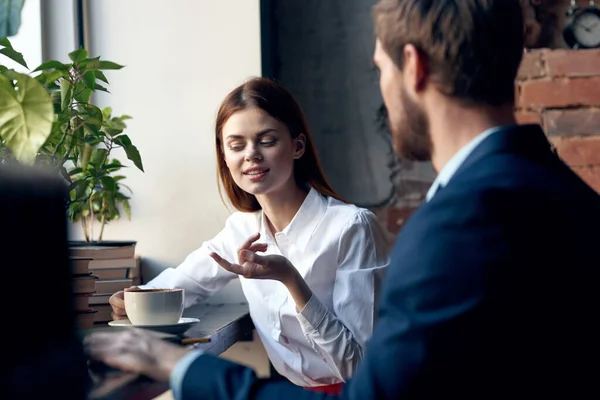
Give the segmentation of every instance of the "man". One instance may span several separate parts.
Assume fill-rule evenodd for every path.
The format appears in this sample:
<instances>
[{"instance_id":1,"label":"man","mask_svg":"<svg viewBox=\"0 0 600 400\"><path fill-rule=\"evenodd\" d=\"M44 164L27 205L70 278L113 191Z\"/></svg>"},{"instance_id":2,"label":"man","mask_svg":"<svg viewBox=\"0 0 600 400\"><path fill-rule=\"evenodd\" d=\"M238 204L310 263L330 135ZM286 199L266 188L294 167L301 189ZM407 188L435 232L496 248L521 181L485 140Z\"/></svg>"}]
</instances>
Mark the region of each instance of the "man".
<instances>
[{"instance_id":1,"label":"man","mask_svg":"<svg viewBox=\"0 0 600 400\"><path fill-rule=\"evenodd\" d=\"M600 198L556 157L539 125L517 126L514 119L514 81L523 53L523 24L519 0L381 0L374 8L376 35L375 61L381 72L380 87L388 112L395 150L399 156L419 160L431 160L439 175L429 191L426 203L412 216L399 234L382 294L377 325L363 361L353 378L346 384L341 397L352 399L467 399L548 398L598 398L597 375L592 375L598 355L598 329L593 321L598 305L597 283L592 273L600 262L597 231L600 226ZM146 365L122 361L119 365L171 381L176 398L242 399L316 398L321 396L283 382L256 379L251 370L220 359L181 350L166 350L163 343ZM93 355L108 362L115 361L106 337L98 336L88 343ZM270 258L252 254L246 261L267 265ZM119 339L146 337L133 331ZM161 363L159 353L173 356ZM233 268L226 260L222 267Z\"/></svg>"}]
</instances>

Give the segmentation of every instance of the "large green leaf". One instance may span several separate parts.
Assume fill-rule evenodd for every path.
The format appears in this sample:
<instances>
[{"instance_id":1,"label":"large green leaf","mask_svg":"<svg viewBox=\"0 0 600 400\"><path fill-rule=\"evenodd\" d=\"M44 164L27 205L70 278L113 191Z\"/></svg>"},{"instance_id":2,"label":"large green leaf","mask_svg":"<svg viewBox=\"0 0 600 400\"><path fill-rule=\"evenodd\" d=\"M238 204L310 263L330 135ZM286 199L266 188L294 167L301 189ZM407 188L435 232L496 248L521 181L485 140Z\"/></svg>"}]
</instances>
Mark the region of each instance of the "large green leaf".
<instances>
[{"instance_id":1,"label":"large green leaf","mask_svg":"<svg viewBox=\"0 0 600 400\"><path fill-rule=\"evenodd\" d=\"M9 37L17 34L21 23L21 12L24 4L24 0L0 0L0 37Z\"/></svg>"},{"instance_id":2,"label":"large green leaf","mask_svg":"<svg viewBox=\"0 0 600 400\"><path fill-rule=\"evenodd\" d=\"M16 89L13 88L8 78L0 75L0 134L6 145L20 162L27 163L33 163L38 151L43 145L51 132L53 117L53 108L51 98L43 86L30 76L22 74L15 74Z\"/></svg>"}]
</instances>

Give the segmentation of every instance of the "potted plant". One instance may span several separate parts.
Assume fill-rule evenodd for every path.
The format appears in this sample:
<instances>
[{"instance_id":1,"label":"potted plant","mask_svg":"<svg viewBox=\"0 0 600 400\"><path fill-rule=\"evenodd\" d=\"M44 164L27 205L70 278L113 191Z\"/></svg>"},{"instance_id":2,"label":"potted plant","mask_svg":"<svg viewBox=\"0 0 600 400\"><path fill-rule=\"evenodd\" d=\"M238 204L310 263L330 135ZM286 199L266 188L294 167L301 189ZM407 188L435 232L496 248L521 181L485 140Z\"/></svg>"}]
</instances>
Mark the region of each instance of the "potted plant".
<instances>
[{"instance_id":1,"label":"potted plant","mask_svg":"<svg viewBox=\"0 0 600 400\"><path fill-rule=\"evenodd\" d=\"M44 62L29 74L19 73L0 64L0 163L15 162L40 165L54 170L64 178L69 194L66 204L66 213L70 221L81 224L86 243L101 243L106 224L125 215L131 218L129 202L131 191L123 182L125 177L118 172L125 167L112 153L120 148L139 170L143 171L143 164L138 150L125 132L128 115L114 116L110 107L100 109L91 102L92 93L99 91L107 91L108 80L102 71L122 69L121 65L99 58L89 58L86 49L79 49L69 54L70 63L64 63L54 60ZM26 67L22 54L14 50L6 37L0 40L0 53ZM94 225L99 225L95 232Z\"/></svg>"},{"instance_id":2,"label":"potted plant","mask_svg":"<svg viewBox=\"0 0 600 400\"><path fill-rule=\"evenodd\" d=\"M116 286L126 287L140 282L139 261L135 256L135 241L104 241L103 234L106 225L124 214L131 219L129 202L131 191L123 182L125 177L119 174L124 165L114 157L113 151L122 151L139 170L144 171L140 153L125 132L128 115L114 116L110 107L100 109L90 101L94 92L101 91L108 92L108 80L102 71L122 69L122 65L96 57L91 59L85 49L78 49L69 54L70 62L64 63L54 60L46 61L29 73L20 73L3 65L0 57L0 164L16 162L42 166L62 176L69 194L65 202L65 212L71 222L81 224L85 240L69 242L74 276L73 289L93 275L94 290L90 287L83 293L75 293L77 314L84 317L79 323L105 322L111 319L108 297ZM0 35L11 36L18 30L21 2L12 2L13 9L6 20L0 14ZM0 53L29 69L23 55L14 49L9 39L0 37Z\"/></svg>"}]
</instances>

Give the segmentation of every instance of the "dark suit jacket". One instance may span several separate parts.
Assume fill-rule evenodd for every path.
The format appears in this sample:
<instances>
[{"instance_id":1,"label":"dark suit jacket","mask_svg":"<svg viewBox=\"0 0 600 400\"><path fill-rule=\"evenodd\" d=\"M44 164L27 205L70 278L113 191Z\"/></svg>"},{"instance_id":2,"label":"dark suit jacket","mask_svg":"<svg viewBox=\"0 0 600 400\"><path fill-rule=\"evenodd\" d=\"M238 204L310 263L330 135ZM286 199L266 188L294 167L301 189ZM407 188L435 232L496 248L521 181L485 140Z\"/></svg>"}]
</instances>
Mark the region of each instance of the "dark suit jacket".
<instances>
[{"instance_id":1,"label":"dark suit jacket","mask_svg":"<svg viewBox=\"0 0 600 400\"><path fill-rule=\"evenodd\" d=\"M382 294L378 320L364 360L351 381L346 384L342 397L350 399L469 399L599 398L599 379L598 329L599 291L595 272L600 264L600 197L557 158L540 128L532 125L506 128L486 138L467 158L446 186L415 212L399 234ZM210 356L201 356L191 366L184 379L183 399L273 399L326 398L289 384L256 379L249 369Z\"/></svg>"}]
</instances>

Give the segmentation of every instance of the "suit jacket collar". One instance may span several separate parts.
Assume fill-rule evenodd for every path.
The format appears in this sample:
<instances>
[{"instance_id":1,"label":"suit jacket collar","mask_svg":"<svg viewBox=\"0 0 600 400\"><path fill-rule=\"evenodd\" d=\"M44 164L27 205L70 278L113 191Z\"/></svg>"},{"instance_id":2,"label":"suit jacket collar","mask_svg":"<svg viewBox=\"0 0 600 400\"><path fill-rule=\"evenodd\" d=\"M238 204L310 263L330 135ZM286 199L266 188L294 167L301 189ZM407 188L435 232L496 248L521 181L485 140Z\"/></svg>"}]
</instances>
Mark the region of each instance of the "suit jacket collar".
<instances>
[{"instance_id":1,"label":"suit jacket collar","mask_svg":"<svg viewBox=\"0 0 600 400\"><path fill-rule=\"evenodd\" d=\"M531 159L540 160L549 160L555 157L551 145L543 131L539 125L530 124L528 125L516 125L503 128L499 131L489 136L479 144L456 171L455 176L461 173L484 158L496 153L514 153Z\"/></svg>"}]
</instances>

